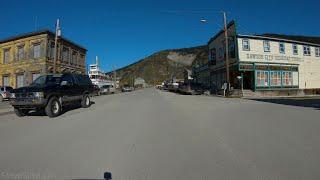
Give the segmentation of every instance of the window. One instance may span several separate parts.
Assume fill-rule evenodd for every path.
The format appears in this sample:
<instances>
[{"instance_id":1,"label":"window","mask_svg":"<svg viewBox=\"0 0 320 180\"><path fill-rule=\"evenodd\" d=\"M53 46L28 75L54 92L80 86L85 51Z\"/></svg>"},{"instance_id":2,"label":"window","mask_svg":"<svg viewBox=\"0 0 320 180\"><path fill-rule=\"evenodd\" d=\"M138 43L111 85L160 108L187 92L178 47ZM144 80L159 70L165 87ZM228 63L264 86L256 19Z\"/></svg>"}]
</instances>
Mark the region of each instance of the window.
<instances>
[{"instance_id":1,"label":"window","mask_svg":"<svg viewBox=\"0 0 320 180\"><path fill-rule=\"evenodd\" d=\"M24 46L19 46L18 49L18 60L23 60L24 58Z\"/></svg>"},{"instance_id":2,"label":"window","mask_svg":"<svg viewBox=\"0 0 320 180\"><path fill-rule=\"evenodd\" d=\"M320 56L320 47L315 47L315 56L318 57Z\"/></svg>"},{"instance_id":3,"label":"window","mask_svg":"<svg viewBox=\"0 0 320 180\"><path fill-rule=\"evenodd\" d=\"M63 76L61 81L66 81L71 84L73 84L73 79L72 75L66 74L68 75Z\"/></svg>"},{"instance_id":4,"label":"window","mask_svg":"<svg viewBox=\"0 0 320 180\"><path fill-rule=\"evenodd\" d=\"M270 85L273 86L281 86L281 72L279 71L271 71L270 74Z\"/></svg>"},{"instance_id":5,"label":"window","mask_svg":"<svg viewBox=\"0 0 320 180\"><path fill-rule=\"evenodd\" d=\"M219 50L219 59L222 59L224 54L224 51L222 47L220 47Z\"/></svg>"},{"instance_id":6,"label":"window","mask_svg":"<svg viewBox=\"0 0 320 180\"><path fill-rule=\"evenodd\" d=\"M216 59L216 49L214 48L210 50L210 59L211 61L215 61Z\"/></svg>"},{"instance_id":7,"label":"window","mask_svg":"<svg viewBox=\"0 0 320 180\"><path fill-rule=\"evenodd\" d=\"M303 46L303 52L305 56L310 56L311 54L310 50L310 46Z\"/></svg>"},{"instance_id":8,"label":"window","mask_svg":"<svg viewBox=\"0 0 320 180\"><path fill-rule=\"evenodd\" d=\"M52 59L54 59L54 56L55 46L54 42L51 42L50 45L50 53L49 57Z\"/></svg>"},{"instance_id":9,"label":"window","mask_svg":"<svg viewBox=\"0 0 320 180\"><path fill-rule=\"evenodd\" d=\"M38 73L33 73L32 76L32 81L36 80L39 76L40 78L40 74Z\"/></svg>"},{"instance_id":10,"label":"window","mask_svg":"<svg viewBox=\"0 0 320 180\"><path fill-rule=\"evenodd\" d=\"M78 63L77 52L75 51L74 50L72 54L72 58L71 62L73 62L75 64L80 64Z\"/></svg>"},{"instance_id":11,"label":"window","mask_svg":"<svg viewBox=\"0 0 320 180\"><path fill-rule=\"evenodd\" d=\"M63 47L62 56L62 60L65 61L69 61L69 48L65 47Z\"/></svg>"},{"instance_id":12,"label":"window","mask_svg":"<svg viewBox=\"0 0 320 180\"><path fill-rule=\"evenodd\" d=\"M293 44L292 49L293 49L293 53L294 55L298 55L298 48L297 44Z\"/></svg>"},{"instance_id":13,"label":"window","mask_svg":"<svg viewBox=\"0 0 320 180\"><path fill-rule=\"evenodd\" d=\"M79 64L81 64L81 66L85 66L85 55L81 54L80 55L80 60Z\"/></svg>"},{"instance_id":14,"label":"window","mask_svg":"<svg viewBox=\"0 0 320 180\"><path fill-rule=\"evenodd\" d=\"M269 80L268 75L269 77L269 72L267 71L256 71L257 85L258 86L262 87L266 87L269 86Z\"/></svg>"},{"instance_id":15,"label":"window","mask_svg":"<svg viewBox=\"0 0 320 180\"><path fill-rule=\"evenodd\" d=\"M270 52L270 42L268 41L263 41L264 52Z\"/></svg>"},{"instance_id":16,"label":"window","mask_svg":"<svg viewBox=\"0 0 320 180\"><path fill-rule=\"evenodd\" d=\"M10 85L9 81L10 83L9 76L8 75L5 75L3 76L3 80L2 83L3 81L2 85L5 86L10 86Z\"/></svg>"},{"instance_id":17,"label":"window","mask_svg":"<svg viewBox=\"0 0 320 180\"><path fill-rule=\"evenodd\" d=\"M285 54L285 43L281 42L279 44L279 52L283 54Z\"/></svg>"},{"instance_id":18,"label":"window","mask_svg":"<svg viewBox=\"0 0 320 180\"><path fill-rule=\"evenodd\" d=\"M33 47L33 58L36 59L41 57L41 51L40 44L34 44Z\"/></svg>"},{"instance_id":19,"label":"window","mask_svg":"<svg viewBox=\"0 0 320 180\"><path fill-rule=\"evenodd\" d=\"M10 49L5 49L4 51L3 62L4 64L8 64L9 63L10 53Z\"/></svg>"},{"instance_id":20,"label":"window","mask_svg":"<svg viewBox=\"0 0 320 180\"><path fill-rule=\"evenodd\" d=\"M24 75L22 74L20 74L16 76L16 88L19 88L24 86Z\"/></svg>"},{"instance_id":21,"label":"window","mask_svg":"<svg viewBox=\"0 0 320 180\"><path fill-rule=\"evenodd\" d=\"M250 51L250 46L249 39L243 39L242 42L244 52L245 51Z\"/></svg>"},{"instance_id":22,"label":"window","mask_svg":"<svg viewBox=\"0 0 320 180\"><path fill-rule=\"evenodd\" d=\"M285 86L291 86L293 85L293 81L292 72L290 72L284 71L286 72L282 72L282 85Z\"/></svg>"}]
</instances>

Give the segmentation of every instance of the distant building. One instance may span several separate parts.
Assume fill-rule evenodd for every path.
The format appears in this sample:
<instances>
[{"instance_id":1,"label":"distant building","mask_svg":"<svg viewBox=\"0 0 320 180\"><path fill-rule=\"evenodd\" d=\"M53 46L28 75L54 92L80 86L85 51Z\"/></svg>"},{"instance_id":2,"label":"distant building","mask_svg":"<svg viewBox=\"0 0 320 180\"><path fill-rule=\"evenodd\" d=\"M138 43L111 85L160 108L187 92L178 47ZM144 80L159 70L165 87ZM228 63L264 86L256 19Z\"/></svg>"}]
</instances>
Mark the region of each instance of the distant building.
<instances>
[{"instance_id":1,"label":"distant building","mask_svg":"<svg viewBox=\"0 0 320 180\"><path fill-rule=\"evenodd\" d=\"M289 36L272 34L260 35L247 35L237 34L236 23L232 20L227 27L229 46L229 58L230 82L232 87L240 89L241 83L237 77L242 77L243 81L243 88L255 91L270 91L297 90L315 90L320 89L320 37ZM220 88L226 82L225 43L224 31L222 30L208 41L209 52L209 56L207 64L198 67L194 67L194 72L201 72L208 69L209 73L209 81L208 85L211 87ZM198 81L202 78L196 76Z\"/></svg>"},{"instance_id":2,"label":"distant building","mask_svg":"<svg viewBox=\"0 0 320 180\"><path fill-rule=\"evenodd\" d=\"M144 88L148 85L147 84L143 78L135 78L134 83L134 87L137 88Z\"/></svg>"},{"instance_id":3,"label":"distant building","mask_svg":"<svg viewBox=\"0 0 320 180\"><path fill-rule=\"evenodd\" d=\"M53 72L54 46L54 41L55 35L52 31L44 30L20 35L1 40L0 41L0 85L9 86L16 88L28 85L40 75ZM58 39L57 52L56 73L68 72L79 73L86 74L86 49L62 37Z\"/></svg>"}]
</instances>

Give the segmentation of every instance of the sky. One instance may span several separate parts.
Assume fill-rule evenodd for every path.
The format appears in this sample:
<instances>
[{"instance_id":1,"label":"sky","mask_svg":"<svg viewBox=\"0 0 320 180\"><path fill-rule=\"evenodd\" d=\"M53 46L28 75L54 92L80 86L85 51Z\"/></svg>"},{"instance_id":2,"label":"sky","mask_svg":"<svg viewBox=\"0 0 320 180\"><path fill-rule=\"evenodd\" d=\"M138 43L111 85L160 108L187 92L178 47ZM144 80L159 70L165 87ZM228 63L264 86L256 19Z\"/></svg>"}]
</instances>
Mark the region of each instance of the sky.
<instances>
[{"instance_id":1,"label":"sky","mask_svg":"<svg viewBox=\"0 0 320 180\"><path fill-rule=\"evenodd\" d=\"M228 0L224 1L204 0L110 0L29 0L0 0L1 21L0 26L0 39L41 29L49 29L54 31L55 22L58 17L61 21L62 35L87 49L87 64L95 62L95 56L99 56L102 68L106 71L112 70L112 66L119 68L130 64L161 50L198 46L206 44L210 38L221 29L223 24L222 11L227 12L228 21L234 19L237 23L239 33L247 34L277 33L282 34L320 36L319 10L320 0L270 0L266 1L252 0ZM208 23L201 23L200 18L205 18Z\"/></svg>"}]
</instances>

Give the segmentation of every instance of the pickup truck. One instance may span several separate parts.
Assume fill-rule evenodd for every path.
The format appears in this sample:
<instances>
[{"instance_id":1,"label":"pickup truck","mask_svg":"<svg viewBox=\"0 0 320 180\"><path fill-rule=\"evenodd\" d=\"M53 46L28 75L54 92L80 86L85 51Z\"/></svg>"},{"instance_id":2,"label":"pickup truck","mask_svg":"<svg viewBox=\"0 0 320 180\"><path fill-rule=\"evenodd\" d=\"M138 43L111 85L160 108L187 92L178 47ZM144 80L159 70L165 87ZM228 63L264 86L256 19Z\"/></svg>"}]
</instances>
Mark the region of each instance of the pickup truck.
<instances>
[{"instance_id":1,"label":"pickup truck","mask_svg":"<svg viewBox=\"0 0 320 180\"><path fill-rule=\"evenodd\" d=\"M64 73L66 74L51 74L43 75L39 77L29 86L19 88L11 90L10 103L14 108L14 111L18 117L27 115L30 110L44 110L47 116L51 117L55 117L60 115L64 106L69 104L80 103L83 108L86 108L90 106L90 95L94 92L94 88L92 83L88 76L79 74Z\"/></svg>"}]
</instances>

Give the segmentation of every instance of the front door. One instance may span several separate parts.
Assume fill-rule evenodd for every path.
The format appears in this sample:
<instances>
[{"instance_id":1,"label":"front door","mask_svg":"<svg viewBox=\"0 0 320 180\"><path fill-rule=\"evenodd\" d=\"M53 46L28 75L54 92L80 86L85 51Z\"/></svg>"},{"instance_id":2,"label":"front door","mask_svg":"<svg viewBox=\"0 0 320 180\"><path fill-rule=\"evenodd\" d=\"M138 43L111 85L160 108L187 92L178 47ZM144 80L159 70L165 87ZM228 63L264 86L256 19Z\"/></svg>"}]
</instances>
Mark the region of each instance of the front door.
<instances>
[{"instance_id":1,"label":"front door","mask_svg":"<svg viewBox=\"0 0 320 180\"><path fill-rule=\"evenodd\" d=\"M253 87L253 81L254 73L251 71L245 71L247 72L243 72L243 89L251 89L252 91Z\"/></svg>"},{"instance_id":2,"label":"front door","mask_svg":"<svg viewBox=\"0 0 320 180\"><path fill-rule=\"evenodd\" d=\"M73 91L74 91L74 83L72 75L68 74L66 74L61 78L61 82L66 80L67 84L63 86L61 86L62 95L63 93L62 100L64 102L68 102L73 101L76 95L75 95Z\"/></svg>"}]
</instances>

